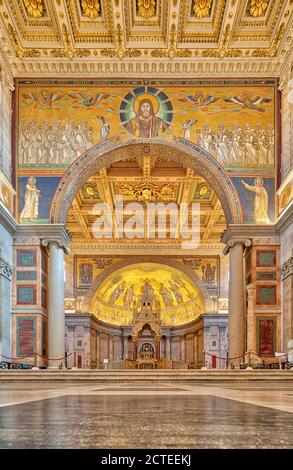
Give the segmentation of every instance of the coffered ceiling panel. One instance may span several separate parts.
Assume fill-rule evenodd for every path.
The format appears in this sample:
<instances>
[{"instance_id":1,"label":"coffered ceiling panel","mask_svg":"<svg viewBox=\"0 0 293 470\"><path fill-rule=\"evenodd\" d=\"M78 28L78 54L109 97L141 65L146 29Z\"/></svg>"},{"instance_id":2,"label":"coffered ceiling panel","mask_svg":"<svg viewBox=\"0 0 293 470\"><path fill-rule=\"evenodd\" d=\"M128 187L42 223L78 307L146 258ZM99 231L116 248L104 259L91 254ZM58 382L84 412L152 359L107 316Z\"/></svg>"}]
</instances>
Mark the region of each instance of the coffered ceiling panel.
<instances>
[{"instance_id":1,"label":"coffered ceiling panel","mask_svg":"<svg viewBox=\"0 0 293 470\"><path fill-rule=\"evenodd\" d=\"M276 76L292 58L292 46L293 0L287 0L12 0L0 0L0 44L3 61L15 76L63 73L85 75L95 74L100 75L119 73L136 75L142 73L147 76L156 74L174 76L174 72L181 76L192 72L205 74L212 71L218 74L237 71L241 75L261 72L265 75Z\"/></svg>"},{"instance_id":2,"label":"coffered ceiling panel","mask_svg":"<svg viewBox=\"0 0 293 470\"><path fill-rule=\"evenodd\" d=\"M140 165L139 158L133 158L129 161L112 164L108 169L104 168L96 175L90 178L77 194L74 199L68 215L67 226L75 243L84 242L84 236L88 242L98 243L97 239L93 235L93 225L97 219L97 203L106 203L112 208L115 204L115 197L122 197L125 205L132 202L139 202L145 208L148 203L192 203L196 202L200 205L201 239L202 243L219 243L220 237L226 226L225 216L220 201L213 190L202 177L195 174L191 169L185 168L176 161L176 166L172 166L164 157L160 157L155 161L151 172L146 171L148 167ZM156 236L155 239L150 239L151 243L168 243L170 239L169 235L164 241ZM130 214L125 213L124 222L128 220ZM120 163L128 163L126 170ZM191 213L188 218L191 224ZM128 243L126 238L122 243ZM99 241L103 244L103 238Z\"/></svg>"}]
</instances>

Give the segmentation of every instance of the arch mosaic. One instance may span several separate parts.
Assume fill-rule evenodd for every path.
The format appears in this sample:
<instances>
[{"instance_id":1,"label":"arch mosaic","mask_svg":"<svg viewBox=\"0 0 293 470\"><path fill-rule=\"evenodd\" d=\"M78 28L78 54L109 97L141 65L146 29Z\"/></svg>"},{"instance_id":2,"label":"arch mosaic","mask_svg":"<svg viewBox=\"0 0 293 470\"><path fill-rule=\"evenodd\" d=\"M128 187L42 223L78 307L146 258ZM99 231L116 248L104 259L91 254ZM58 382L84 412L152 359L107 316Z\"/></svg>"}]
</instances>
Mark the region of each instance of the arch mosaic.
<instances>
[{"instance_id":1,"label":"arch mosaic","mask_svg":"<svg viewBox=\"0 0 293 470\"><path fill-rule=\"evenodd\" d=\"M118 137L100 142L80 156L69 168L59 183L53 198L50 211L50 223L66 224L67 215L73 199L76 194L91 176L95 174L101 169L119 161L123 161L127 158L150 153L155 156L163 155L171 160L183 163L184 166L192 169L209 183L217 195L222 205L226 218L227 224L239 224L243 222L241 206L237 192L226 170L215 160L213 156L197 145L182 138L176 138L171 143L163 139L156 139L151 141L147 139L131 139L121 142Z\"/></svg>"}]
</instances>

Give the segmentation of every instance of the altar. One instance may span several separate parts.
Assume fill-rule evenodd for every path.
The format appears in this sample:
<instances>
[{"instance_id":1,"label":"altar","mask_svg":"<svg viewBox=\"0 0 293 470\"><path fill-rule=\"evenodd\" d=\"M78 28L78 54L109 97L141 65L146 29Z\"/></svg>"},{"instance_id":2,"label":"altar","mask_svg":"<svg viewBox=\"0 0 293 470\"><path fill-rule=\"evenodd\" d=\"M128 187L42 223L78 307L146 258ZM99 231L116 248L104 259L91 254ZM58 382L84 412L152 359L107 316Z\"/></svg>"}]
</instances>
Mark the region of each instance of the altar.
<instances>
[{"instance_id":1,"label":"altar","mask_svg":"<svg viewBox=\"0 0 293 470\"><path fill-rule=\"evenodd\" d=\"M155 297L153 288L148 280L146 280L142 288L142 293L137 304L134 307L133 318L132 335L134 346L134 358L136 362L135 367L138 369L154 369L157 367L160 356L161 323L160 312L160 303L156 297Z\"/></svg>"}]
</instances>

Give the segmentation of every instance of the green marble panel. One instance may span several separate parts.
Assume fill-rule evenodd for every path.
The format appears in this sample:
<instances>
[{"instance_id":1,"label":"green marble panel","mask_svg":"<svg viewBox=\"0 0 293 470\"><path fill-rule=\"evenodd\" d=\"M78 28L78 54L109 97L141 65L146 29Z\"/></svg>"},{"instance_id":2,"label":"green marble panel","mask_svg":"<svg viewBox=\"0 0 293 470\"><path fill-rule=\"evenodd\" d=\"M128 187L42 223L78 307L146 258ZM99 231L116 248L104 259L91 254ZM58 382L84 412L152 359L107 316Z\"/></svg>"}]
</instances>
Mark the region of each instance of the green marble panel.
<instances>
[{"instance_id":1,"label":"green marble panel","mask_svg":"<svg viewBox=\"0 0 293 470\"><path fill-rule=\"evenodd\" d=\"M17 271L16 278L17 281L36 281L37 279L37 275L36 271Z\"/></svg>"}]
</instances>

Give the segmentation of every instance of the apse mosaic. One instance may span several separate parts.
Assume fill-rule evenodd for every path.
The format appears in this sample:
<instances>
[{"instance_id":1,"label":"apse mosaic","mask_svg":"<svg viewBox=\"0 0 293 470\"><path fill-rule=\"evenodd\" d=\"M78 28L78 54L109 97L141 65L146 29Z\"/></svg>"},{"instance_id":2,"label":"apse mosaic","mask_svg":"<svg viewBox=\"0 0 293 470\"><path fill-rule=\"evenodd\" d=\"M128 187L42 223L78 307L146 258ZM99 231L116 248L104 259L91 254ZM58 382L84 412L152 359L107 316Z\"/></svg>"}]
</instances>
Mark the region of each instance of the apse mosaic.
<instances>
[{"instance_id":1,"label":"apse mosaic","mask_svg":"<svg viewBox=\"0 0 293 470\"><path fill-rule=\"evenodd\" d=\"M267 192L269 206L266 217L254 217L253 205L245 211L246 223L273 223L275 218L274 195L270 185L264 181L266 177L274 180L277 142L276 103L277 89L275 80L240 80L212 81L202 80L169 82L159 81L148 83L137 81L62 80L20 80L16 81L16 128L18 176L22 176L32 169L35 177L53 175L61 177L69 166L83 153L98 142L115 136L123 140L136 138L172 140L180 137L195 143L211 154L235 178L242 177L243 183L237 186L241 202L244 207L249 199L248 192L254 192L248 187L255 178L263 179L263 192ZM18 214L23 210L23 204L19 201ZM47 200L47 213L52 200ZM35 223L41 217L34 217ZM23 218L22 223L30 223ZM41 192L38 197L41 204Z\"/></svg>"},{"instance_id":2,"label":"apse mosaic","mask_svg":"<svg viewBox=\"0 0 293 470\"><path fill-rule=\"evenodd\" d=\"M151 292L154 299L160 306L160 316L163 325L174 326L187 323L193 320L201 314L204 310L204 304L201 293L195 284L187 275L175 268L155 263L139 263L117 270L107 277L98 288L96 293L91 303L91 310L100 320L110 324L121 325L131 325L133 316L134 309L138 305L143 294L146 288Z\"/></svg>"}]
</instances>

